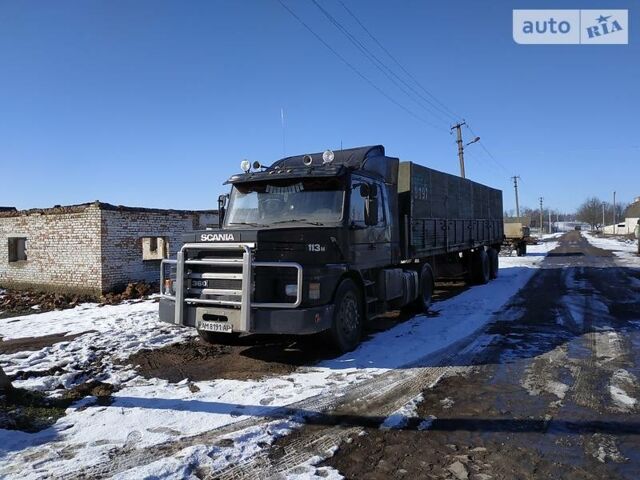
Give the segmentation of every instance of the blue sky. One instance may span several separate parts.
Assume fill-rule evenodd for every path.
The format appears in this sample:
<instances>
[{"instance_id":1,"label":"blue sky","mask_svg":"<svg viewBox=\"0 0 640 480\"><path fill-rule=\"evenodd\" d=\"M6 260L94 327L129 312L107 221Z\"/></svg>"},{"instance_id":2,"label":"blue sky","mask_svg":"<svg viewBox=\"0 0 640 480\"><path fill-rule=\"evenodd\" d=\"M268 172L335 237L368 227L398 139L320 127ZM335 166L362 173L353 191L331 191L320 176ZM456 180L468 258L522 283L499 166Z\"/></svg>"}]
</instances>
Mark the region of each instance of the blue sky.
<instances>
[{"instance_id":1,"label":"blue sky","mask_svg":"<svg viewBox=\"0 0 640 480\"><path fill-rule=\"evenodd\" d=\"M268 164L283 155L280 109L285 110L285 150L287 155L378 143L385 144L388 154L452 173L459 172L455 139L448 131L451 119L433 115L397 88L358 51L310 0L282 0L334 48L385 93L430 123L419 121L378 92L347 67L274 0L232 1L66 1L46 2L2 0L0 12L0 204L28 208L99 200L124 205L192 209L214 208L224 180L237 171L243 157ZM512 39L512 8L602 8L603 2L586 1L477 2L375 1L345 0L348 6L395 58L447 107L469 123L493 158L478 143L467 147L467 177L504 190L505 209L514 208L511 174L521 175L521 205L535 206L540 195L550 207L570 212L588 195L609 199L615 189L620 200L627 201L640 194L640 42L636 2L618 1L614 8L630 8L630 44L622 46L550 46L516 45ZM335 18L398 73L403 74L355 22L337 0L317 0ZM464 129L465 140L473 135Z\"/></svg>"}]
</instances>

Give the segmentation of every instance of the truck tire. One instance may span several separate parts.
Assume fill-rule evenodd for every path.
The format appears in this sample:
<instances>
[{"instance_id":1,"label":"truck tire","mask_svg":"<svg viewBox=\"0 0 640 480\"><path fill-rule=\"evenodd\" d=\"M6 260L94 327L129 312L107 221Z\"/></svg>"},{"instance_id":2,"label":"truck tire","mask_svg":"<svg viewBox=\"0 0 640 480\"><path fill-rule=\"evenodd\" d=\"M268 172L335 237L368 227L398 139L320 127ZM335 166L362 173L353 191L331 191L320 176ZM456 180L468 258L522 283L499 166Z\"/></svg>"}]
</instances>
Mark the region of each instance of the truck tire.
<instances>
[{"instance_id":1,"label":"truck tire","mask_svg":"<svg viewBox=\"0 0 640 480\"><path fill-rule=\"evenodd\" d=\"M517 247L517 256L526 256L527 245L526 242L523 241L519 243Z\"/></svg>"},{"instance_id":2,"label":"truck tire","mask_svg":"<svg viewBox=\"0 0 640 480\"><path fill-rule=\"evenodd\" d=\"M219 333L206 331L202 330L197 330L200 337L205 343L214 345L217 344L232 344L238 340L240 333Z\"/></svg>"},{"instance_id":3,"label":"truck tire","mask_svg":"<svg viewBox=\"0 0 640 480\"><path fill-rule=\"evenodd\" d=\"M345 279L339 285L335 295L334 310L332 325L328 333L330 341L335 349L342 354L350 351L357 347L361 339L363 323L363 312L361 295L359 290L355 283L350 279Z\"/></svg>"},{"instance_id":4,"label":"truck tire","mask_svg":"<svg viewBox=\"0 0 640 480\"><path fill-rule=\"evenodd\" d=\"M493 248L489 248L487 252L490 268L490 279L497 279L499 272L499 259L498 252Z\"/></svg>"},{"instance_id":5,"label":"truck tire","mask_svg":"<svg viewBox=\"0 0 640 480\"><path fill-rule=\"evenodd\" d=\"M490 264L488 255L486 251L482 248L474 254L472 261L472 276L474 283L479 284L485 284L489 282L490 278Z\"/></svg>"},{"instance_id":6,"label":"truck tire","mask_svg":"<svg viewBox=\"0 0 640 480\"><path fill-rule=\"evenodd\" d=\"M419 293L417 299L410 305L419 313L427 313L432 302L432 297L434 289L434 277L432 269L429 264L425 263L421 268L419 274Z\"/></svg>"}]
</instances>

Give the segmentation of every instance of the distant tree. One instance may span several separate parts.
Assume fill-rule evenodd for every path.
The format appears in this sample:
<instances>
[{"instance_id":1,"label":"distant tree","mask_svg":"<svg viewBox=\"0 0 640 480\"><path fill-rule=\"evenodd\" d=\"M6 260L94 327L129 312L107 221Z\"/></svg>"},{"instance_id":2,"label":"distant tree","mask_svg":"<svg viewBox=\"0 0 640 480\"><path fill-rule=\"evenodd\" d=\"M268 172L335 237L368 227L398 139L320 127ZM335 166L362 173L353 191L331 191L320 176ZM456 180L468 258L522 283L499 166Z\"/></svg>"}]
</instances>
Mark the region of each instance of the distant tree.
<instances>
[{"instance_id":1,"label":"distant tree","mask_svg":"<svg viewBox=\"0 0 640 480\"><path fill-rule=\"evenodd\" d=\"M1 366L0 367L0 392L4 392L11 389L12 387L11 383L8 377L3 370Z\"/></svg>"},{"instance_id":2,"label":"distant tree","mask_svg":"<svg viewBox=\"0 0 640 480\"><path fill-rule=\"evenodd\" d=\"M589 224L592 229L597 229L602 223L602 208L603 202L596 197L590 197L581 204L577 211L576 216L577 220ZM606 212L606 204L605 206L605 214Z\"/></svg>"}]
</instances>

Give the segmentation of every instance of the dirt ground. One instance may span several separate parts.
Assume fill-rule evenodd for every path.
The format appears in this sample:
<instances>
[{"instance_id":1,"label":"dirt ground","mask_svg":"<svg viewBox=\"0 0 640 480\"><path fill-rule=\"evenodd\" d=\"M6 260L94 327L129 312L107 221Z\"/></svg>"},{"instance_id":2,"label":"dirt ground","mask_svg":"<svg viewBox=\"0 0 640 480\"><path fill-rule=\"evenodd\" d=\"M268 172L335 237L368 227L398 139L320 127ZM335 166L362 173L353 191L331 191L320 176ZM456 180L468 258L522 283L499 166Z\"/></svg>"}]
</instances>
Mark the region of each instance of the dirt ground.
<instances>
[{"instance_id":1,"label":"dirt ground","mask_svg":"<svg viewBox=\"0 0 640 480\"><path fill-rule=\"evenodd\" d=\"M174 383L185 379L196 381L219 379L230 379L247 380L287 374L302 366L311 366L319 361L337 356L327 346L327 339L322 335L315 335L307 337L250 335L222 344L208 344L198 338L185 343L176 344L154 350L143 350L132 355L124 362L134 365L139 373L147 378L161 378ZM367 326L365 337L390 328L412 317L414 312L404 311L390 313L371 322ZM469 287L462 281L439 282L434 297L435 301L444 300L460 293Z\"/></svg>"},{"instance_id":2,"label":"dirt ground","mask_svg":"<svg viewBox=\"0 0 640 480\"><path fill-rule=\"evenodd\" d=\"M65 336L66 334L62 333L38 337L26 337L8 340L0 341L0 354L11 354L23 351L36 351L55 344L66 341L69 341L91 331L86 331L73 335Z\"/></svg>"},{"instance_id":3,"label":"dirt ground","mask_svg":"<svg viewBox=\"0 0 640 480\"><path fill-rule=\"evenodd\" d=\"M610 253L590 246L576 231L563 236L559 247L548 256L541 269L485 333L494 339L484 352L471 363L473 373L445 378L433 388L425 390L415 418L400 430L383 430L368 426L353 432L325 464L336 468L347 478L448 478L465 479L560 478L565 479L640 478L640 410L634 399L640 398L640 304L638 300L640 271L616 267ZM290 439L281 440L283 449Z\"/></svg>"}]
</instances>

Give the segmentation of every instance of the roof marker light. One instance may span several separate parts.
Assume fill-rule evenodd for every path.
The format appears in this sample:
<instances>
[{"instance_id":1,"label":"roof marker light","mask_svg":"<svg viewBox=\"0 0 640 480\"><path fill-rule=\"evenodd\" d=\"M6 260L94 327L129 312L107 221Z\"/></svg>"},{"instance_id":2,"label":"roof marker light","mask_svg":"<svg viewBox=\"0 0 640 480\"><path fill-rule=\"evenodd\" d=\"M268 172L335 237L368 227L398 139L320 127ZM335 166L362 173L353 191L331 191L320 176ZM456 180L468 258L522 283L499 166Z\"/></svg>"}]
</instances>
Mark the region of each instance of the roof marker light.
<instances>
[{"instance_id":1,"label":"roof marker light","mask_svg":"<svg viewBox=\"0 0 640 480\"><path fill-rule=\"evenodd\" d=\"M258 161L254 161L252 166L254 170L260 170L262 167L261 163Z\"/></svg>"},{"instance_id":2,"label":"roof marker light","mask_svg":"<svg viewBox=\"0 0 640 480\"><path fill-rule=\"evenodd\" d=\"M304 155L303 160L304 165L307 166L311 166L311 165L313 161L312 157L309 155Z\"/></svg>"},{"instance_id":3,"label":"roof marker light","mask_svg":"<svg viewBox=\"0 0 640 480\"><path fill-rule=\"evenodd\" d=\"M246 173L248 173L251 167L251 165L249 161L245 159L245 160L242 161L240 165L241 169Z\"/></svg>"},{"instance_id":4,"label":"roof marker light","mask_svg":"<svg viewBox=\"0 0 640 480\"><path fill-rule=\"evenodd\" d=\"M327 149L323 154L322 156L323 160L323 164L328 164L334 161L335 156L333 151L329 149Z\"/></svg>"}]
</instances>

